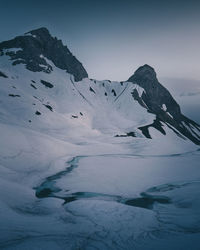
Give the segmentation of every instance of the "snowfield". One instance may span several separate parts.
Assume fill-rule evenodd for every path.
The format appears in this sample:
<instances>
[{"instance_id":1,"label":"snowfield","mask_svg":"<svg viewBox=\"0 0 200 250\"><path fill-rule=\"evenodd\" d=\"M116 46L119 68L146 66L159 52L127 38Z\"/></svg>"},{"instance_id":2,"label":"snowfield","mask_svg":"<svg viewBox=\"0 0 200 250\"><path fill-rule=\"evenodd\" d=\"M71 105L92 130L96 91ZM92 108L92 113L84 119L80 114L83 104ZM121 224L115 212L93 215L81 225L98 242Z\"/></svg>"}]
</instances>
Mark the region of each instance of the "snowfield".
<instances>
[{"instance_id":1,"label":"snowfield","mask_svg":"<svg viewBox=\"0 0 200 250\"><path fill-rule=\"evenodd\" d=\"M7 55L1 57L0 64L0 69L8 78L0 77L0 249L11 250L28 250L44 249L63 250L91 250L95 249L104 250L122 250L189 249L198 250L200 241L200 170L199 166L200 154L199 147L187 139L176 136L174 132L164 124L166 135L153 128L149 128L152 140L144 137L139 127L154 122L155 114L150 113L133 98L131 93L135 89L140 97L144 89L130 82L122 82L99 81L86 78L79 82L75 82L73 76L58 68L45 58L54 70L49 74L42 72L32 72L25 69L24 65L20 64L13 67ZM115 135L123 135L133 131L137 137L123 137Z\"/></svg>"}]
</instances>

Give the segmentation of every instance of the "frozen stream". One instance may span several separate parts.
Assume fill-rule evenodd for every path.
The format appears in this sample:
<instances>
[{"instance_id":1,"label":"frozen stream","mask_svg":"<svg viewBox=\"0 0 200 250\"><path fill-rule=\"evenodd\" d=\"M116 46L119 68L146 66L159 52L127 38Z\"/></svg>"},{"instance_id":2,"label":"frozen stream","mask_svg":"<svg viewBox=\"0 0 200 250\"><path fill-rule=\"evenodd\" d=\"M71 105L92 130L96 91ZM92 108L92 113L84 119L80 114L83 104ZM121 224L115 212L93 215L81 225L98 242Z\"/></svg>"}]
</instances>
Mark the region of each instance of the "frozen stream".
<instances>
[{"instance_id":1,"label":"frozen stream","mask_svg":"<svg viewBox=\"0 0 200 250\"><path fill-rule=\"evenodd\" d=\"M74 220L76 227L72 226L70 230L71 239L69 248L57 248L61 249L143 249L199 249L200 237L200 170L199 165L200 153L199 150L182 154L166 155L116 155L76 156L66 163L66 169L46 178L36 189L36 197L40 199L58 199L66 214L65 220Z\"/></svg>"}]
</instances>

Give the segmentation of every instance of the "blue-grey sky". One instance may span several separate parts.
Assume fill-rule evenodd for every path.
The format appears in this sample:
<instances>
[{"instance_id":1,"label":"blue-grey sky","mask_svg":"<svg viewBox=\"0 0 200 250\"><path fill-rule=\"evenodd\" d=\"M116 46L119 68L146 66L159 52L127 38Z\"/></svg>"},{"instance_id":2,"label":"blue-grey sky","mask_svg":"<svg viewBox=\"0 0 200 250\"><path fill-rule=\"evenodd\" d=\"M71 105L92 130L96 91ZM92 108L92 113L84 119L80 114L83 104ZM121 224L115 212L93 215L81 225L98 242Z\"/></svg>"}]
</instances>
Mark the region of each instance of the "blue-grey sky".
<instances>
[{"instance_id":1,"label":"blue-grey sky","mask_svg":"<svg viewBox=\"0 0 200 250\"><path fill-rule=\"evenodd\" d=\"M191 0L186 1L173 0L161 0L157 1L145 0L61 0L54 1L36 0L0 0L1 15L0 16L0 40L7 40L32 29L38 28L44 26L49 29L52 35L62 39L77 58L81 61L88 72L91 78L118 80L125 80L141 65L147 63L155 68L160 77L166 77L187 78L200 80L200 1Z\"/></svg>"}]
</instances>

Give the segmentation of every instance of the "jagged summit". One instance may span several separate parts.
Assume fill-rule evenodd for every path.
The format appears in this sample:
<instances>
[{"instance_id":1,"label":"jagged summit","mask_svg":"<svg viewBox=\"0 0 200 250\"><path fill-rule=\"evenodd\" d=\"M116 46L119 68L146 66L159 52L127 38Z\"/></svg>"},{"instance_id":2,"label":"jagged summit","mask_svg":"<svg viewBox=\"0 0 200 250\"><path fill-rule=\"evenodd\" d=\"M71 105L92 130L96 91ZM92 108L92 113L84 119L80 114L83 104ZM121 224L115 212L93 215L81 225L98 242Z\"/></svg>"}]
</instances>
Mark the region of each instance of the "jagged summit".
<instances>
[{"instance_id":1,"label":"jagged summit","mask_svg":"<svg viewBox=\"0 0 200 250\"><path fill-rule=\"evenodd\" d=\"M168 90L161 84L159 82L156 75L154 68L146 64L137 69L133 75L127 80L134 83L135 83L144 88L145 92L142 97L150 112L159 113L162 108L163 103L164 104L169 112L177 119L179 119L181 111L179 106L174 99Z\"/></svg>"},{"instance_id":2,"label":"jagged summit","mask_svg":"<svg viewBox=\"0 0 200 250\"><path fill-rule=\"evenodd\" d=\"M40 27L42 28L35 29L25 33L25 35L31 33L29 34L40 36L47 35L51 36L49 30L45 27Z\"/></svg>"},{"instance_id":3,"label":"jagged summit","mask_svg":"<svg viewBox=\"0 0 200 250\"><path fill-rule=\"evenodd\" d=\"M62 41L57 39L56 37L52 37L50 33L46 28L43 27L38 29L27 32L24 36L19 36L11 40L0 43L0 51L2 55L5 53L10 56L11 60L13 60L13 65L20 64L20 63L25 64L27 69L36 72L42 71L46 73L51 73L52 69L51 65L44 59L46 58L54 63L54 65L59 68L66 71L74 76L75 80L79 81L89 76L83 66L69 50L66 46L63 45ZM12 49L20 48L21 49L13 53Z\"/></svg>"},{"instance_id":4,"label":"jagged summit","mask_svg":"<svg viewBox=\"0 0 200 250\"><path fill-rule=\"evenodd\" d=\"M147 64L144 65L140 67L135 71L134 75L133 75L127 80L130 81L137 80L141 80L145 81L143 80L150 82L148 81L153 81L157 80L156 73L153 67L152 67Z\"/></svg>"}]
</instances>

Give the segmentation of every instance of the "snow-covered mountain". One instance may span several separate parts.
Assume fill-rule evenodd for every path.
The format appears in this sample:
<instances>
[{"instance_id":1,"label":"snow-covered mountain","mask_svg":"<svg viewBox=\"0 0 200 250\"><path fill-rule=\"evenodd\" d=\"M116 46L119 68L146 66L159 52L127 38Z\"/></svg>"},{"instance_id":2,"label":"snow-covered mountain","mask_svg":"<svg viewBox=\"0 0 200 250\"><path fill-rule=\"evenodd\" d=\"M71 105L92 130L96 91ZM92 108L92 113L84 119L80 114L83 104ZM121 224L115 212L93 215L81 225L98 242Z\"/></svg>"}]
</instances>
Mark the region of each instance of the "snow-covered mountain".
<instances>
[{"instance_id":1,"label":"snow-covered mountain","mask_svg":"<svg viewBox=\"0 0 200 250\"><path fill-rule=\"evenodd\" d=\"M200 126L182 114L179 106L167 89L158 82L154 69L147 65L140 67L127 81L117 82L107 80L101 81L89 79L85 69L62 42L52 37L47 29L42 28L27 33L12 40L0 43L0 249L5 250L64 250L94 250L122 250L191 249L191 241L194 250L198 250L200 236L199 209L200 205L199 196L200 173L199 162Z\"/></svg>"},{"instance_id":2,"label":"snow-covered mountain","mask_svg":"<svg viewBox=\"0 0 200 250\"><path fill-rule=\"evenodd\" d=\"M154 69L147 65L140 67L127 81L121 82L101 81L89 79L86 71L82 65L72 54L67 47L62 44L62 41L52 37L46 28L42 28L28 32L21 36L17 37L12 40L0 43L0 87L1 113L0 122L14 124L34 130L52 132L64 130L67 137L80 136L80 130L82 135L92 134L93 135L107 134L118 137L128 136L154 138L154 130L157 130L156 136L166 135L169 130L173 131L175 137L178 136L185 140L190 140L196 144L200 144L200 126L182 114L180 108L167 89L162 86L158 81Z\"/></svg>"}]
</instances>

